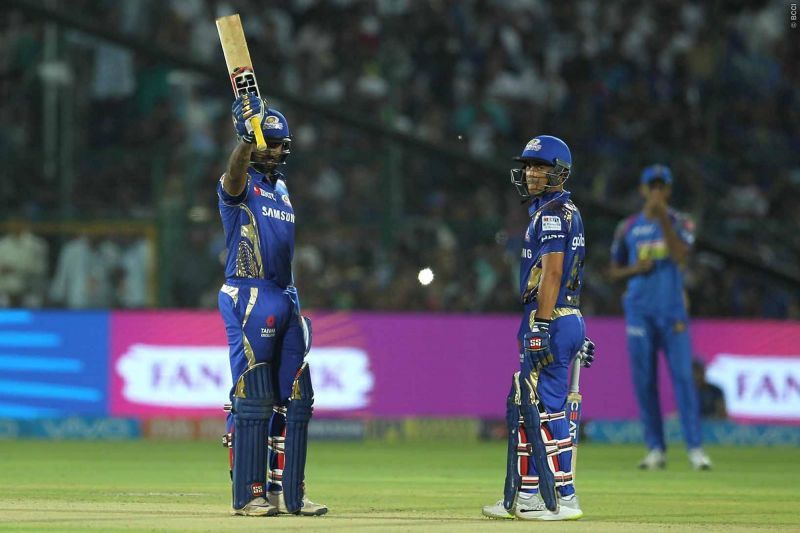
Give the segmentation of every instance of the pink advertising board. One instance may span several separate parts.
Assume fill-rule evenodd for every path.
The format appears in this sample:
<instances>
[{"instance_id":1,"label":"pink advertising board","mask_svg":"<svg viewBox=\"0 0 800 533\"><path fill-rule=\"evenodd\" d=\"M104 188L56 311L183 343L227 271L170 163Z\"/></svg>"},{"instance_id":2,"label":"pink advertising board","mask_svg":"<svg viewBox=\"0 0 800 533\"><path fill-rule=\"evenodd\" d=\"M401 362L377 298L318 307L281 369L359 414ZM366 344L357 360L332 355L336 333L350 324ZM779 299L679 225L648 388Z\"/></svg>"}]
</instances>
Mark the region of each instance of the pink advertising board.
<instances>
[{"instance_id":1,"label":"pink advertising board","mask_svg":"<svg viewBox=\"0 0 800 533\"><path fill-rule=\"evenodd\" d=\"M310 312L314 325L314 345L309 356L316 393L316 415L333 417L471 416L502 417L511 375L519 365L515 341L518 317L509 315L473 315ZM142 417L163 416L219 416L231 383L224 331L221 320L216 312L142 312L112 312L111 324L110 409L113 415ZM725 390L730 414L740 420L800 423L800 350L794 346L800 335L800 322L696 320L691 327L696 354L708 363L708 377ZM638 416L630 380L623 321L619 318L587 318L587 331L599 347L596 365L583 371L581 380L585 418L630 419ZM662 363L660 377L662 405L668 414L675 409L668 377Z\"/></svg>"}]
</instances>

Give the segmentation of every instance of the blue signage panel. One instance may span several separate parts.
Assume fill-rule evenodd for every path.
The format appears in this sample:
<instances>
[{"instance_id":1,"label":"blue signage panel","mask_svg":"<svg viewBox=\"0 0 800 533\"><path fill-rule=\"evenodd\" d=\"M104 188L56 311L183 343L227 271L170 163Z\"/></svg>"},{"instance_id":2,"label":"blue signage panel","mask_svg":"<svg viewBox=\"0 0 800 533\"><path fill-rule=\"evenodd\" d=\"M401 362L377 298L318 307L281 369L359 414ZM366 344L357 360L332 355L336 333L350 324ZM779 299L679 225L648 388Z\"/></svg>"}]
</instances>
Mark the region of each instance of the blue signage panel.
<instances>
[{"instance_id":1,"label":"blue signage panel","mask_svg":"<svg viewBox=\"0 0 800 533\"><path fill-rule=\"evenodd\" d=\"M109 313L104 311L97 312L2 310L0 314L0 418L51 418L72 415L104 415L108 414L107 403L109 346Z\"/></svg>"}]
</instances>

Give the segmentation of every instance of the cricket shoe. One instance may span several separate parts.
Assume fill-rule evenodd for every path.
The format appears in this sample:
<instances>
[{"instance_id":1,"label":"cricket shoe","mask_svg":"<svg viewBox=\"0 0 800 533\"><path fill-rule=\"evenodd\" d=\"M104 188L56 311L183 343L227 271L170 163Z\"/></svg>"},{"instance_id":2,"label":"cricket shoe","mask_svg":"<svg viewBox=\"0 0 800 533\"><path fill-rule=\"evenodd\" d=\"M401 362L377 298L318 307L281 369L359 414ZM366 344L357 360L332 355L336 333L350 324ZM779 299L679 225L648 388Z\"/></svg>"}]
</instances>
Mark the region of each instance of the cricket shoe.
<instances>
[{"instance_id":1,"label":"cricket shoe","mask_svg":"<svg viewBox=\"0 0 800 533\"><path fill-rule=\"evenodd\" d=\"M489 518L496 519L514 519L515 517L514 513L507 510L504 506L504 500L500 499L494 505L487 505L483 506L482 511L482 515Z\"/></svg>"},{"instance_id":2,"label":"cricket shoe","mask_svg":"<svg viewBox=\"0 0 800 533\"><path fill-rule=\"evenodd\" d=\"M240 509L233 509L231 515L252 516L275 516L279 511L277 507L273 505L266 499L262 497L256 497Z\"/></svg>"},{"instance_id":3,"label":"cricket shoe","mask_svg":"<svg viewBox=\"0 0 800 533\"><path fill-rule=\"evenodd\" d=\"M666 457L664 451L659 449L651 449L646 456L642 459L638 465L638 468L645 470L653 470L665 468L666 462Z\"/></svg>"},{"instance_id":4,"label":"cricket shoe","mask_svg":"<svg viewBox=\"0 0 800 533\"><path fill-rule=\"evenodd\" d=\"M304 495L302 499L300 510L296 513L289 513L286 506L284 497L282 492L270 491L268 495L269 502L277 508L280 514L298 514L302 516L320 516L326 514L328 510L327 506L313 502Z\"/></svg>"},{"instance_id":5,"label":"cricket shoe","mask_svg":"<svg viewBox=\"0 0 800 533\"><path fill-rule=\"evenodd\" d=\"M515 512L516 517L523 520L556 521L577 520L584 516L579 504L578 496L574 494L566 496L559 495L558 500L558 508L555 512L548 510L539 494L535 494L531 497L526 499L519 498Z\"/></svg>"},{"instance_id":6,"label":"cricket shoe","mask_svg":"<svg viewBox=\"0 0 800 533\"><path fill-rule=\"evenodd\" d=\"M698 447L688 450L688 457L691 467L695 470L710 470L712 467L712 463L710 459L703 449Z\"/></svg>"}]
</instances>

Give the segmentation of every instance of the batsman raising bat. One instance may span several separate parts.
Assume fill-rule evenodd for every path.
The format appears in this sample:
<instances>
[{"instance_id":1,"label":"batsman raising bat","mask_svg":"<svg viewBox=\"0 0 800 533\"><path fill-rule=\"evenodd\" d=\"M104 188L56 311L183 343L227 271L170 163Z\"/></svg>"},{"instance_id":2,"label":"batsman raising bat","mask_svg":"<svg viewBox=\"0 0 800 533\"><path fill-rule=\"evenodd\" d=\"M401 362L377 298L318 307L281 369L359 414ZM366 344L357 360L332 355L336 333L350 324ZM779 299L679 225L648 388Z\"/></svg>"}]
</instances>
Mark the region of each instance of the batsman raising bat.
<instances>
[{"instance_id":1,"label":"batsman raising bat","mask_svg":"<svg viewBox=\"0 0 800 533\"><path fill-rule=\"evenodd\" d=\"M238 15L218 19L217 23L236 97L232 107L233 122L239 141L230 156L226 171L217 184L218 204L227 245L226 280L219 293L218 304L226 329L233 382L225 442L229 448L234 515L269 516L281 513L319 516L327 512L327 507L310 501L305 494L304 476L307 451L308 424L312 415L314 395L309 366L304 360L311 346L311 321L301 315L298 294L293 284L292 262L295 236L295 217L282 168L290 152L291 137L288 123L284 115L260 98ZM264 150L255 150L255 144L258 137L263 137Z\"/></svg>"},{"instance_id":2,"label":"batsman raising bat","mask_svg":"<svg viewBox=\"0 0 800 533\"><path fill-rule=\"evenodd\" d=\"M570 420L566 413L570 364L577 355L576 365L590 366L594 358L594 345L585 335L585 325L579 309L585 253L585 238L581 215L563 185L570 175L572 160L570 150L561 139L546 134L530 139L518 160L523 166L511 171L511 181L528 205L529 221L521 254L520 289L524 312L518 335L520 350L520 371L514 374L507 401L508 451L504 498L482 509L486 517L531 520L575 520L583 516L573 484L572 461L573 440L570 435ZM579 397L572 394L572 404ZM578 399L575 413L580 412Z\"/></svg>"}]
</instances>

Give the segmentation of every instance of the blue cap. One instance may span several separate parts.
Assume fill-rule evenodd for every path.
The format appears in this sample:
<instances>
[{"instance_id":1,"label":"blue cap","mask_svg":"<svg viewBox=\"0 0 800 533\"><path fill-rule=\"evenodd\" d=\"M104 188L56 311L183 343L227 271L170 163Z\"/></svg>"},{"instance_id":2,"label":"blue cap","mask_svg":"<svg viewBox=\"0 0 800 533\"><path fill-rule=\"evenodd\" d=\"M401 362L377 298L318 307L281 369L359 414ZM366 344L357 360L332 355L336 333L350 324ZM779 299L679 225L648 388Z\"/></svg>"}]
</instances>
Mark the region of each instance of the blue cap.
<instances>
[{"instance_id":1,"label":"blue cap","mask_svg":"<svg viewBox=\"0 0 800 533\"><path fill-rule=\"evenodd\" d=\"M671 185L673 181L672 172L668 166L660 164L655 164L645 168L641 175L641 184L648 184L654 181L659 180L663 181L666 185Z\"/></svg>"}]
</instances>

